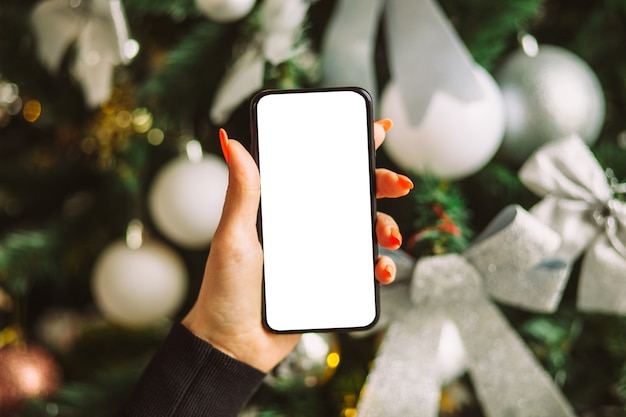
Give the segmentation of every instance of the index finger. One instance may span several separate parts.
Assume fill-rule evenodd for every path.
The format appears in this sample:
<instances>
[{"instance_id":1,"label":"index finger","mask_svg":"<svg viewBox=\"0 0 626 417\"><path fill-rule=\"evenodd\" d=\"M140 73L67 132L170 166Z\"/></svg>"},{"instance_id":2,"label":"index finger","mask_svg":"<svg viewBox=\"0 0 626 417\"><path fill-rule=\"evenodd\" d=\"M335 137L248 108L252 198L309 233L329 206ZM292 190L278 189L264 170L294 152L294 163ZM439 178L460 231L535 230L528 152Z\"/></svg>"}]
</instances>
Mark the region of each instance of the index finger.
<instances>
[{"instance_id":1,"label":"index finger","mask_svg":"<svg viewBox=\"0 0 626 417\"><path fill-rule=\"evenodd\" d=\"M385 134L392 128L393 124L390 119L380 119L374 123L374 133L375 149L378 149L382 144L385 138Z\"/></svg>"}]
</instances>

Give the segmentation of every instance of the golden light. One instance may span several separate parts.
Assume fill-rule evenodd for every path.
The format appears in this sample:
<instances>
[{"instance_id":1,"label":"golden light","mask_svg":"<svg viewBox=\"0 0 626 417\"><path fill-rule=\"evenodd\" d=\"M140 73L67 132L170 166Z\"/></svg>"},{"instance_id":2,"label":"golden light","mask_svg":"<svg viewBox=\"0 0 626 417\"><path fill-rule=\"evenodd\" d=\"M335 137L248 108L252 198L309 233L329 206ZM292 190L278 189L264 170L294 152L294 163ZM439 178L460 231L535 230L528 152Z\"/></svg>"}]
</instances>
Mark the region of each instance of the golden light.
<instances>
[{"instance_id":1,"label":"golden light","mask_svg":"<svg viewBox=\"0 0 626 417\"><path fill-rule=\"evenodd\" d=\"M153 121L153 117L149 110L145 108L138 108L132 111L132 121L134 128L137 133L146 133L151 129Z\"/></svg>"},{"instance_id":2,"label":"golden light","mask_svg":"<svg viewBox=\"0 0 626 417\"><path fill-rule=\"evenodd\" d=\"M164 134L162 130L157 128L153 128L148 131L147 135L147 139L150 144L155 146L159 145L163 142L164 138Z\"/></svg>"},{"instance_id":3,"label":"golden light","mask_svg":"<svg viewBox=\"0 0 626 417\"><path fill-rule=\"evenodd\" d=\"M357 414L357 410L354 408L347 408L343 410L342 415L345 417L355 417Z\"/></svg>"},{"instance_id":4,"label":"golden light","mask_svg":"<svg viewBox=\"0 0 626 417\"><path fill-rule=\"evenodd\" d=\"M126 128L130 126L132 122L132 117L131 113L125 110L121 110L123 111L118 112L116 116L115 117L115 121L117 125L121 128Z\"/></svg>"},{"instance_id":5,"label":"golden light","mask_svg":"<svg viewBox=\"0 0 626 417\"><path fill-rule=\"evenodd\" d=\"M22 110L24 119L29 122L33 123L38 120L41 114L42 108L41 104L37 99L32 99L27 101L24 105Z\"/></svg>"},{"instance_id":6,"label":"golden light","mask_svg":"<svg viewBox=\"0 0 626 417\"><path fill-rule=\"evenodd\" d=\"M339 365L340 361L340 356L339 354L335 352L331 352L327 357L327 363L328 367L332 368L336 368Z\"/></svg>"}]
</instances>

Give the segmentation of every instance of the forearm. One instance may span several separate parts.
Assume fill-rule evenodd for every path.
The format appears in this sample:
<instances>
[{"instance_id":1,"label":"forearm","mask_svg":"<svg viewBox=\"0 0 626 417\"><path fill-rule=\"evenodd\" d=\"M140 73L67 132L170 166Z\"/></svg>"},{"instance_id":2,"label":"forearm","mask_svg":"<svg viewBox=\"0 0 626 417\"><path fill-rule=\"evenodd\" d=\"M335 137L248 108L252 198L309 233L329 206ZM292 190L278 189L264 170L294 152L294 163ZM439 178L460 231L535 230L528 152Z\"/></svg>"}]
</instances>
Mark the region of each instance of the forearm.
<instances>
[{"instance_id":1,"label":"forearm","mask_svg":"<svg viewBox=\"0 0 626 417\"><path fill-rule=\"evenodd\" d=\"M144 372L131 397L120 412L118 417L205 416L236 417L263 380L264 373L223 353L193 334L181 324L176 323L165 341Z\"/></svg>"}]
</instances>

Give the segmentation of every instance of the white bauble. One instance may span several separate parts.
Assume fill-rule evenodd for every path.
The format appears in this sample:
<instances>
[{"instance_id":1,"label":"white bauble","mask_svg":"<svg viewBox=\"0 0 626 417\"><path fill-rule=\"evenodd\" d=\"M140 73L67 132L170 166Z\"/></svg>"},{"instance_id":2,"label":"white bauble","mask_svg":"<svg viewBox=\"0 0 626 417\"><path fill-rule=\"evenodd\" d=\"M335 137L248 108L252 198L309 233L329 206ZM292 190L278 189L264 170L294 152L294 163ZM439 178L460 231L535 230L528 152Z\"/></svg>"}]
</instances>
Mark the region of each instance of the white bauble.
<instances>
[{"instance_id":1,"label":"white bauble","mask_svg":"<svg viewBox=\"0 0 626 417\"><path fill-rule=\"evenodd\" d=\"M215 21L222 22L231 22L242 18L250 12L256 3L256 0L195 0L196 6L209 18Z\"/></svg>"},{"instance_id":2,"label":"white bauble","mask_svg":"<svg viewBox=\"0 0 626 417\"><path fill-rule=\"evenodd\" d=\"M228 167L219 157L212 155L205 155L200 161L194 162L185 157L181 157L167 163L155 178L148 196L148 207L153 220L159 231L176 243L187 248L200 248L209 244L217 227L221 215L228 182Z\"/></svg>"},{"instance_id":3,"label":"white bauble","mask_svg":"<svg viewBox=\"0 0 626 417\"><path fill-rule=\"evenodd\" d=\"M431 174L443 179L457 179L471 175L488 163L497 151L501 143L505 124L505 114L502 96L496 83L486 70L477 66L475 74L482 92L482 98L476 101L466 102L441 91L435 93L419 126L412 126L403 102L402 93L392 81L381 95L381 114L393 120L395 126L388 133L383 146L390 158L402 168L420 174Z\"/></svg>"},{"instance_id":4,"label":"white bauble","mask_svg":"<svg viewBox=\"0 0 626 417\"><path fill-rule=\"evenodd\" d=\"M185 266L179 255L164 244L152 241L144 242L138 249L130 249L124 240L119 240L106 247L96 261L92 278L92 291L96 304L103 315L110 322L129 327L139 327L157 324L175 313L182 303L187 292L187 274Z\"/></svg>"}]
</instances>

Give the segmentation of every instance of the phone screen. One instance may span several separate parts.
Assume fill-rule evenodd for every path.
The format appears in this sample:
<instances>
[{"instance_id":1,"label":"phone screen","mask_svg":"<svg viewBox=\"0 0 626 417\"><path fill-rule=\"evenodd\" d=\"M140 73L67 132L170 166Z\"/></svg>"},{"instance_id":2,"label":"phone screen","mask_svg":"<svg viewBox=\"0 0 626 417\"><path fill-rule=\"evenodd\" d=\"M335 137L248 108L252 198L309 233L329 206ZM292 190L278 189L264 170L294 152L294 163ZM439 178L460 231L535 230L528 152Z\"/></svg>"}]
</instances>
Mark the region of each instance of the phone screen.
<instances>
[{"instance_id":1,"label":"phone screen","mask_svg":"<svg viewBox=\"0 0 626 417\"><path fill-rule=\"evenodd\" d=\"M252 102L253 150L259 167L261 186L259 232L264 254L263 313L265 326L276 332L297 332L367 328L375 323L378 313L378 286L374 276L374 268L377 255L375 231L375 168L371 100L364 90L356 88L345 89L265 91L256 96Z\"/></svg>"}]
</instances>

